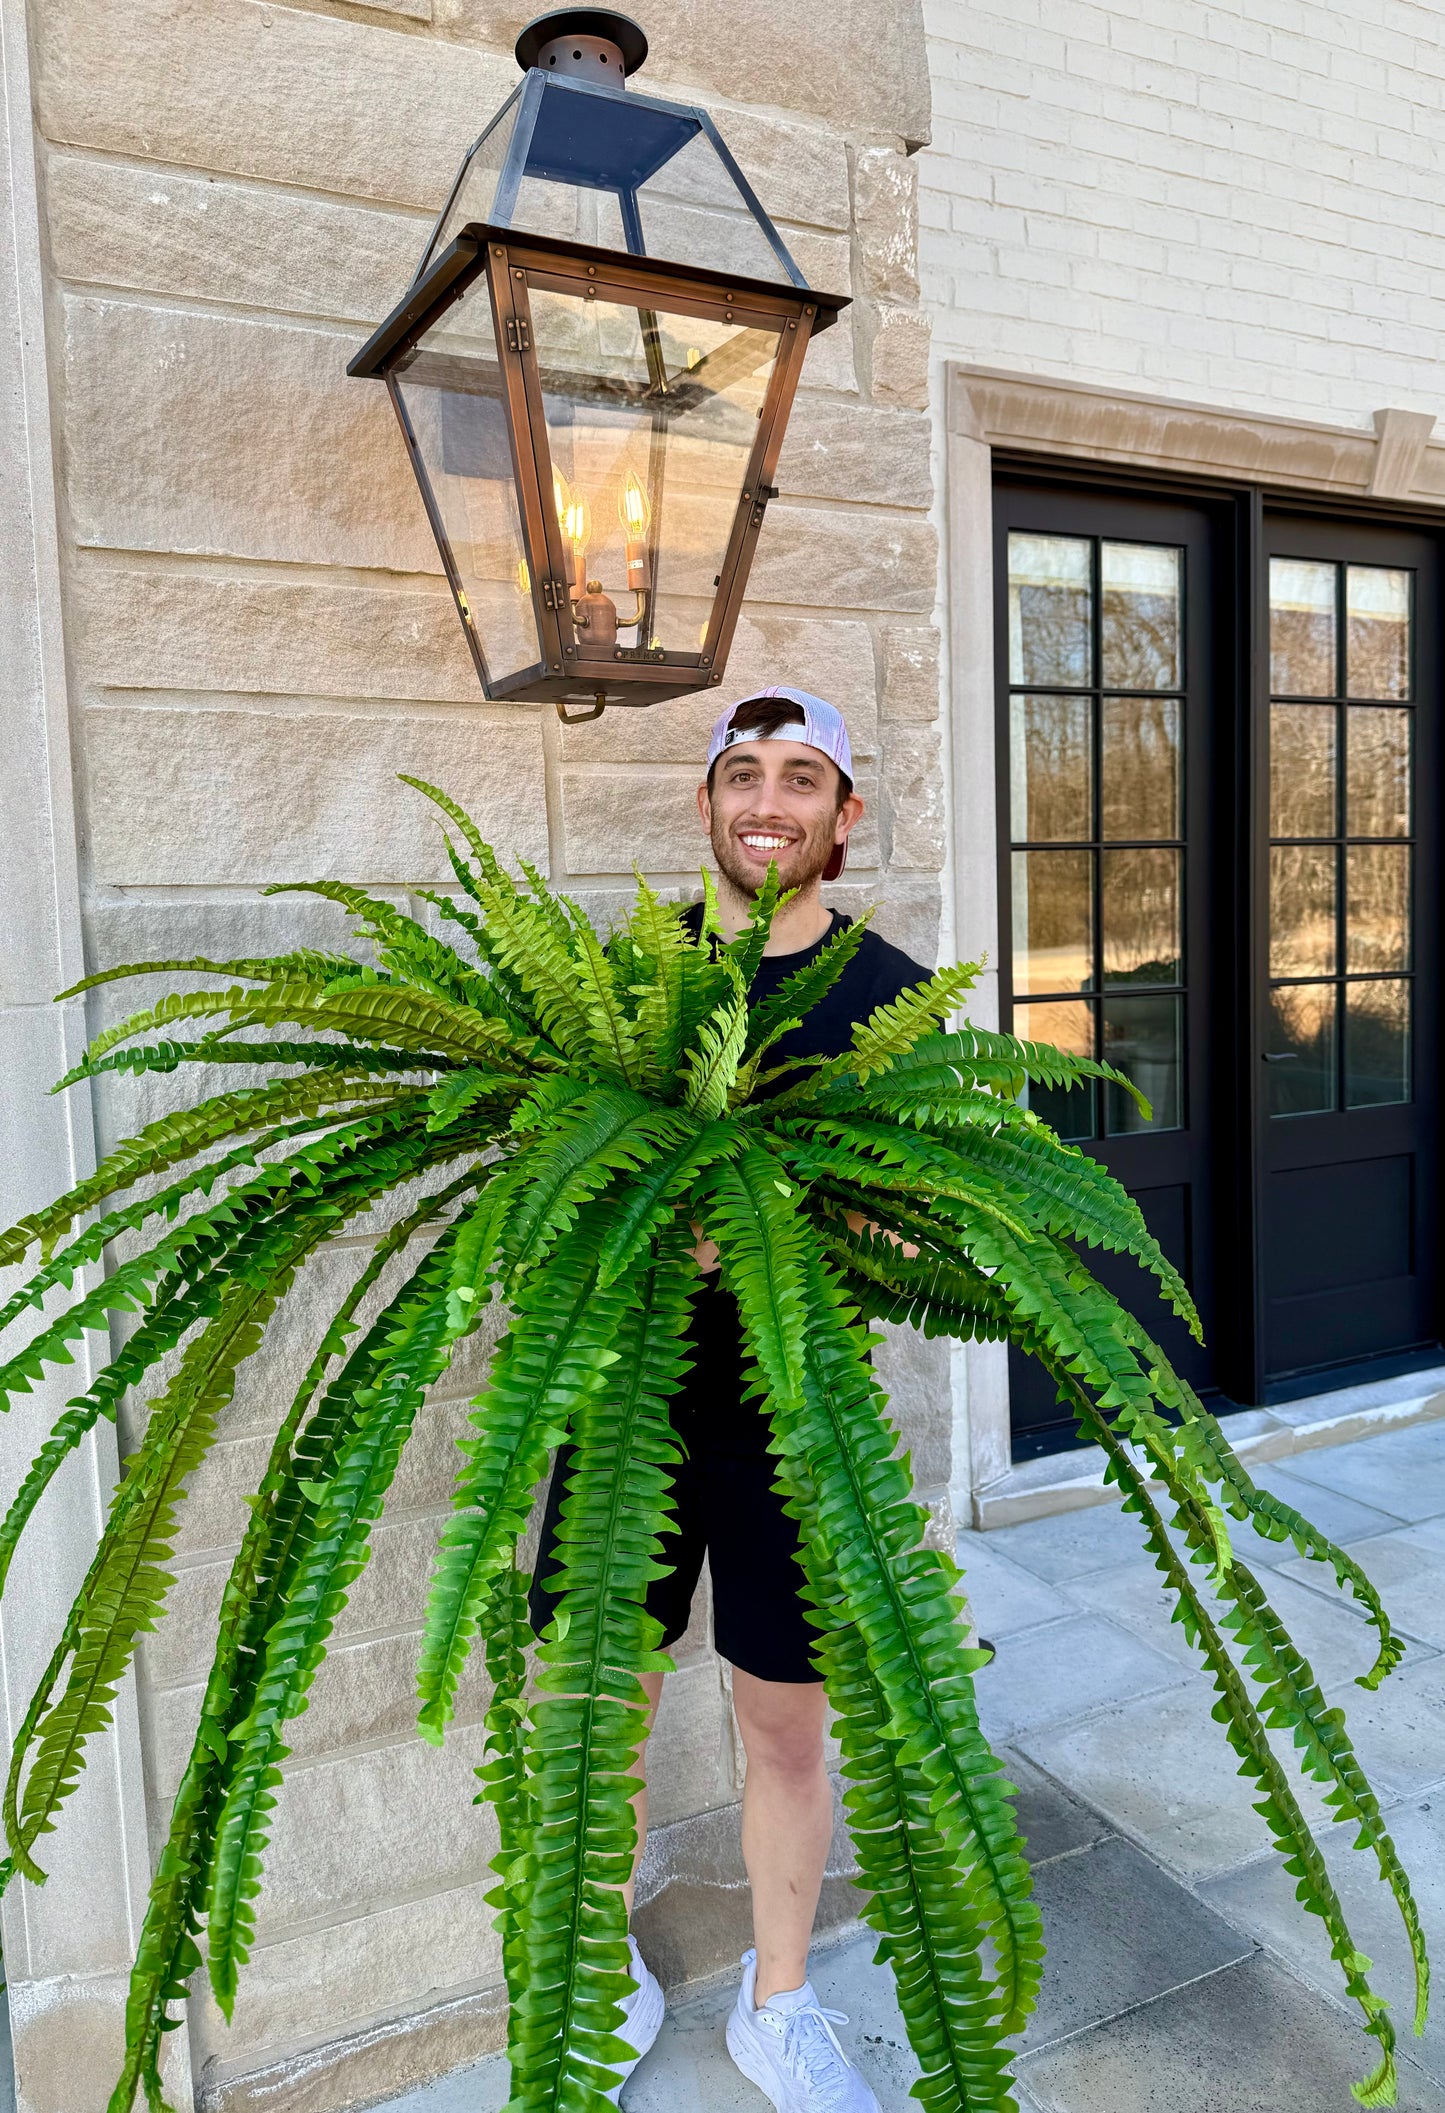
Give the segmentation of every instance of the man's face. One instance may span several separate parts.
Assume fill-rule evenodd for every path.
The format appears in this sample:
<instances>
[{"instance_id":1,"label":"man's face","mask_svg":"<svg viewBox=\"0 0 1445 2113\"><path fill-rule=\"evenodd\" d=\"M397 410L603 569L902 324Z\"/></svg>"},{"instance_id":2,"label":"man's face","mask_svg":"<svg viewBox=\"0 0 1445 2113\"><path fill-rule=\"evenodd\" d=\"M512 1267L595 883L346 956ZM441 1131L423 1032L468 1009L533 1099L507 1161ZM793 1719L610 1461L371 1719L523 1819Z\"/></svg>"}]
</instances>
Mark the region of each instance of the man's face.
<instances>
[{"instance_id":1,"label":"man's face","mask_svg":"<svg viewBox=\"0 0 1445 2113\"><path fill-rule=\"evenodd\" d=\"M777 865L783 888L804 888L819 879L835 845L843 841L864 809L855 793L838 803L841 778L836 765L816 748L785 737L742 742L723 752L714 769L711 796L705 783L698 791L699 810L720 869L738 890L750 898L758 893L771 862Z\"/></svg>"}]
</instances>

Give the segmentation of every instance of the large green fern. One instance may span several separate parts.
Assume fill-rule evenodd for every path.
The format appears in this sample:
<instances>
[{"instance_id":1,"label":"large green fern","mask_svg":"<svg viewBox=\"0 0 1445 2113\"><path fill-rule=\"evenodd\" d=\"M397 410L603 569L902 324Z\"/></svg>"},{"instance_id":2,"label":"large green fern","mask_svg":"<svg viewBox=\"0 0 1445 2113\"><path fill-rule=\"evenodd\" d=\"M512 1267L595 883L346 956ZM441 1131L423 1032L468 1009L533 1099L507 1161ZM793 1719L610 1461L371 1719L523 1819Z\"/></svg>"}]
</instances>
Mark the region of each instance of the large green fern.
<instances>
[{"instance_id":1,"label":"large green fern","mask_svg":"<svg viewBox=\"0 0 1445 2113\"><path fill-rule=\"evenodd\" d=\"M181 1352L118 1489L95 1558L14 1744L4 1802L8 1876L42 1877L36 1850L75 1783L141 1635L162 1617L177 1513L245 1359L308 1257L394 1189L408 1200L357 1272L278 1431L226 1592L198 1732L159 1857L132 1979L125 2062L111 2113L163 2106L159 2049L202 1959L228 2015L248 1950L288 1724L302 1709L424 1396L496 1295L512 1316L474 1411L426 1617L419 1728L442 1740L469 1652L481 1640L492 1685L481 1789L499 1815L496 1905L510 1992L514 2113L600 2108L615 2078L627 1960L621 1891L634 1854L633 1769L646 1722L641 1674L667 1663L645 1602L669 1519L670 1398L682 1383L700 1225L737 1299L786 1505L799 1524L819 1665L836 1709L862 1886L923 2072L915 2094L937 2113L1010 2108L1006 2045L1033 2005L1044 1952L1007 1784L979 1729L955 1563L931 1549L869 1360L869 1319L909 1320L932 1334L1009 1338L1042 1360L1117 1481L1218 1691L1218 1716L1307 1909L1319 1915L1381 2060L1355 2095L1368 2106L1394 2102L1393 2033L1266 1726L1284 1731L1396 1896L1418 1967L1417 2029L1423 2028L1428 1969L1410 1889L1343 1726L1228 1537L1230 1515L1334 1568L1379 1631L1374 1687L1401 1652L1365 1574L1303 1519L1254 1487L1217 1426L1079 1257L1088 1246L1133 1255L1196 1334L1189 1294L1119 1185L1021 1105L1024 1086L1119 1075L1052 1049L946 1024L970 977L948 968L860 1024L843 1057L779 1062L774 1047L844 972L863 931L851 925L751 1013L747 995L779 896L771 875L747 930L725 943L709 895L700 938L641 882L632 919L605 943L527 868L519 886L446 795L420 784L455 826L456 895L431 897L458 947L358 888L318 883L374 949L374 966L341 953L144 963L87 979L184 970L220 980L141 1011L100 1035L67 1081L198 1063L265 1067L267 1077L150 1124L75 1190L0 1237L0 1264L40 1247L41 1266L0 1312L0 1326L49 1314L0 1369L7 1400L125 1309L141 1316L115 1357L66 1408L0 1526L0 1585L24 1527L71 1452L166 1353ZM566 1439L572 1462L557 1544L559 1604L528 1682L526 1592L514 1551L551 1449ZM353 1342L367 1295L381 1311Z\"/></svg>"}]
</instances>

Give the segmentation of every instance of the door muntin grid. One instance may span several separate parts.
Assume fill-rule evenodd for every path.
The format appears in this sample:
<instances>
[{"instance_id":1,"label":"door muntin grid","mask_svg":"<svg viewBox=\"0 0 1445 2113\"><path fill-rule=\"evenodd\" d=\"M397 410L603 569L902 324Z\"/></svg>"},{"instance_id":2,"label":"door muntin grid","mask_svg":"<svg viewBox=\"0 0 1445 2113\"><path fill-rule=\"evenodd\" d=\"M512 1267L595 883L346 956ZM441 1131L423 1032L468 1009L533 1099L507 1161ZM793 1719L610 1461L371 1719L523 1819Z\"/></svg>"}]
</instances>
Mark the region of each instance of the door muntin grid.
<instances>
[{"instance_id":1,"label":"door muntin grid","mask_svg":"<svg viewBox=\"0 0 1445 2113\"><path fill-rule=\"evenodd\" d=\"M1008 538L1009 782L1014 1032L1112 1063L1136 1083L1153 1105L1147 1121L1130 1095L1115 1086L1030 1090L1034 1109L1072 1141L1184 1127L1186 1109L1184 899L1185 606L1182 546L1118 538L1015 531Z\"/></svg>"},{"instance_id":2,"label":"door muntin grid","mask_svg":"<svg viewBox=\"0 0 1445 2113\"><path fill-rule=\"evenodd\" d=\"M1269 988L1266 1049L1268 1113L1278 1119L1407 1102L1413 1098L1414 928L1415 578L1410 568L1278 555L1270 559Z\"/></svg>"}]
</instances>

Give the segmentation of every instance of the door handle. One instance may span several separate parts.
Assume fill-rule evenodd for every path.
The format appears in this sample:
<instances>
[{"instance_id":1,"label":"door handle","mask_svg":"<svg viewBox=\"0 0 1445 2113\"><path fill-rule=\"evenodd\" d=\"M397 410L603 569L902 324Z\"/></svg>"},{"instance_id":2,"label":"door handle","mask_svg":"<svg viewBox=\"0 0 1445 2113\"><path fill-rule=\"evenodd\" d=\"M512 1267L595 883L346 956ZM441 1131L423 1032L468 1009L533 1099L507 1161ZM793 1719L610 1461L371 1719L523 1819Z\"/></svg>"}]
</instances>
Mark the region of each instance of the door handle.
<instances>
[{"instance_id":1,"label":"door handle","mask_svg":"<svg viewBox=\"0 0 1445 2113\"><path fill-rule=\"evenodd\" d=\"M1289 1052L1269 1052L1263 1054L1262 1061L1268 1064L1286 1063L1300 1060L1298 1051Z\"/></svg>"}]
</instances>

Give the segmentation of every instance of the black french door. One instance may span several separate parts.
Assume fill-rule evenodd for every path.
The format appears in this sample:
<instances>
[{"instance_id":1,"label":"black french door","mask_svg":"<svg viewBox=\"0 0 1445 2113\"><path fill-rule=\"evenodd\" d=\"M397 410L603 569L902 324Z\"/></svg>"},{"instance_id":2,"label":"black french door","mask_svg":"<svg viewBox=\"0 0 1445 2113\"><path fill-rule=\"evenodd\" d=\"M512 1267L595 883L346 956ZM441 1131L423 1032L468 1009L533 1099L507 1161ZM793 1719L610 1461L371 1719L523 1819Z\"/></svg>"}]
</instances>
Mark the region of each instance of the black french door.
<instances>
[{"instance_id":1,"label":"black french door","mask_svg":"<svg viewBox=\"0 0 1445 2113\"><path fill-rule=\"evenodd\" d=\"M1268 789L1268 875L1260 896L1258 960L1266 1035L1261 1178L1262 1359L1267 1383L1434 1343L1438 1334L1439 647L1436 543L1430 536L1372 525L1325 523L1279 514L1264 517L1269 613L1269 695L1260 774Z\"/></svg>"},{"instance_id":2,"label":"black french door","mask_svg":"<svg viewBox=\"0 0 1445 2113\"><path fill-rule=\"evenodd\" d=\"M1150 1279L1128 1260L1091 1252L1089 1266L1137 1311L1195 1386L1213 1391L1218 1278L1215 1215L1216 1105L1213 1040L1219 1002L1210 924L1221 847L1210 821L1217 808L1215 586L1218 528L1205 508L1019 485L999 487L996 565L1004 764L1000 803L1006 842L1002 1015L1019 1035L1108 1060L1135 1082L1151 1104L1147 1116L1122 1089L1031 1090L1036 1112L1110 1169L1134 1194L1153 1233L1189 1282L1207 1326L1202 1349L1160 1301ZM1038 1365L1014 1353L1010 1367L1015 1454L1051 1450L1072 1440L1073 1425Z\"/></svg>"},{"instance_id":3,"label":"black french door","mask_svg":"<svg viewBox=\"0 0 1445 2113\"><path fill-rule=\"evenodd\" d=\"M1116 1087L1032 1093L1038 1113L1117 1175L1192 1288L1206 1331L1197 1346L1134 1264L1090 1251L1089 1266L1143 1318L1190 1381L1220 1410L1313 1390L1326 1372L1424 1353L1440 1339L1437 1088L1439 701L1437 550L1428 532L1269 513L1252 492L1208 497L1135 496L1087 484L1049 486L1022 472L996 486L1002 1019L1021 1035L1108 1059L1145 1093L1149 1115ZM1035 1363L1010 1354L1014 1456L1051 1452L1074 1442L1073 1426Z\"/></svg>"}]
</instances>

